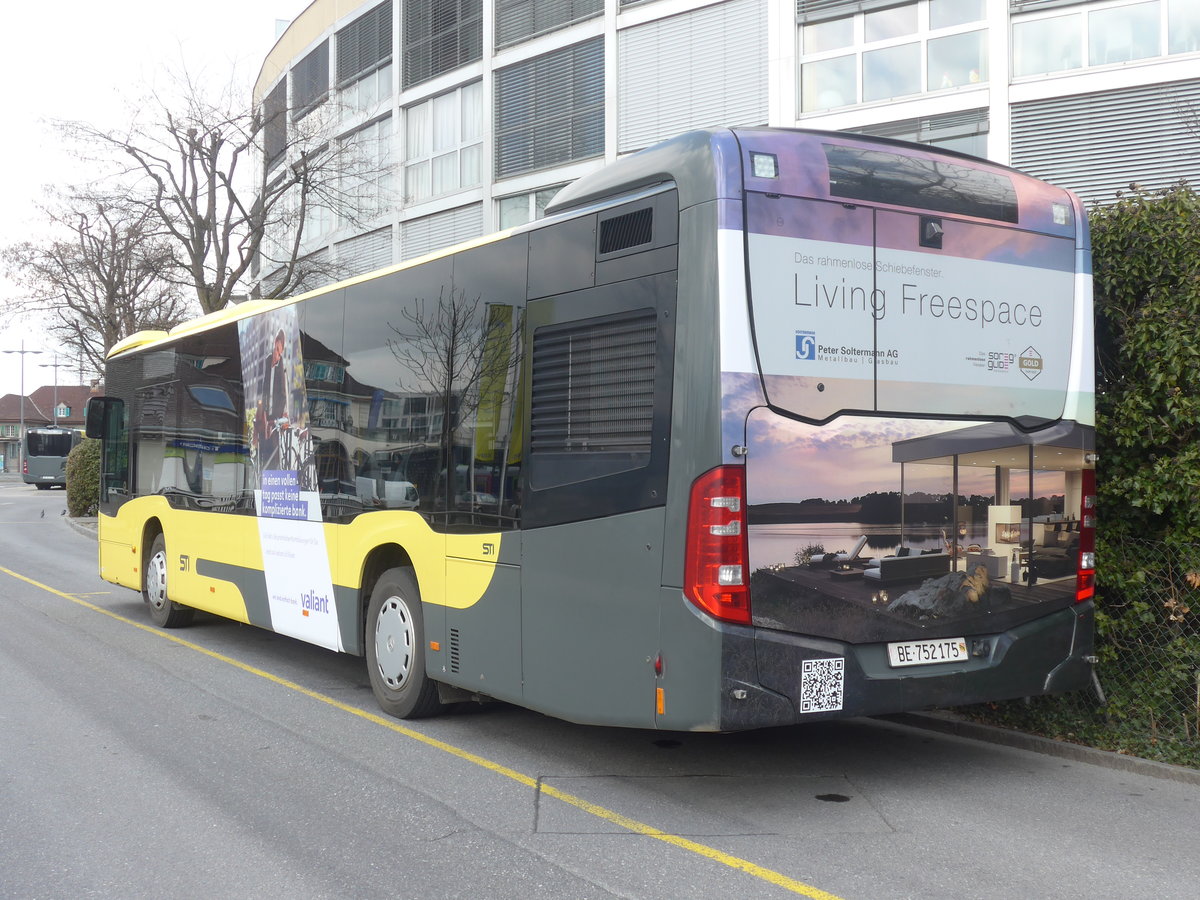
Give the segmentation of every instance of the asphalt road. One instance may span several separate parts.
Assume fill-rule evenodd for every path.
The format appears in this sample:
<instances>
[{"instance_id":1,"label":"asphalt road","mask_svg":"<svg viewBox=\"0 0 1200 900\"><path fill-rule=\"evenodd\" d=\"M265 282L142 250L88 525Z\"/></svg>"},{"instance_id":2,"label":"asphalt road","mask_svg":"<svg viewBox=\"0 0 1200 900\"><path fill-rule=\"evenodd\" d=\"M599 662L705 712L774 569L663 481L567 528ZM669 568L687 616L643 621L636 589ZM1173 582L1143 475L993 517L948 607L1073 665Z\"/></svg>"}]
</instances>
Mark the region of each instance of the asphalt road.
<instances>
[{"instance_id":1,"label":"asphalt road","mask_svg":"<svg viewBox=\"0 0 1200 900\"><path fill-rule=\"evenodd\" d=\"M95 574L95 544L62 517L66 496L3 480L0 496L0 897L695 898L705 897L980 898L1195 898L1200 892L1200 787L871 719L733 735L672 734L575 726L501 704L462 709L437 719L403 724L377 714L361 660L204 615L189 629L167 632L152 627L138 594L105 584Z\"/></svg>"}]
</instances>

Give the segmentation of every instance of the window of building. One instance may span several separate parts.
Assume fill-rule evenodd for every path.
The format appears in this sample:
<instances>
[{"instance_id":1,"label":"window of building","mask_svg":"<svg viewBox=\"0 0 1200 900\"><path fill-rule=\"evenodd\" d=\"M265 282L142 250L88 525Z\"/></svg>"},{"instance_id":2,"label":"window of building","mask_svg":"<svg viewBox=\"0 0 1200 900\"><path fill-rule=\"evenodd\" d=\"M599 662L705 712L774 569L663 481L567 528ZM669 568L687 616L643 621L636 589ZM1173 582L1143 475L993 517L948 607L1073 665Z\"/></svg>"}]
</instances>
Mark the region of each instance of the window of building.
<instances>
[{"instance_id":1,"label":"window of building","mask_svg":"<svg viewBox=\"0 0 1200 900\"><path fill-rule=\"evenodd\" d=\"M984 8L984 0L930 0L929 9L929 28L934 29L963 25L981 20L985 17Z\"/></svg>"},{"instance_id":2,"label":"window of building","mask_svg":"<svg viewBox=\"0 0 1200 900\"><path fill-rule=\"evenodd\" d=\"M805 54L813 54L850 47L854 42L854 17L843 18L814 23L801 28L802 49Z\"/></svg>"},{"instance_id":3,"label":"window of building","mask_svg":"<svg viewBox=\"0 0 1200 900\"><path fill-rule=\"evenodd\" d=\"M864 41L868 43L915 34L917 30L917 4L916 3L863 13Z\"/></svg>"},{"instance_id":4,"label":"window of building","mask_svg":"<svg viewBox=\"0 0 1200 900\"><path fill-rule=\"evenodd\" d=\"M929 40L927 50L928 69L927 82L931 89L953 88L967 84L974 84L987 80L985 32L979 30Z\"/></svg>"},{"instance_id":5,"label":"window of building","mask_svg":"<svg viewBox=\"0 0 1200 900\"><path fill-rule=\"evenodd\" d=\"M68 418L71 414L71 407L64 403L55 408L55 416L58 418Z\"/></svg>"},{"instance_id":6,"label":"window of building","mask_svg":"<svg viewBox=\"0 0 1200 900\"><path fill-rule=\"evenodd\" d=\"M497 71L495 75L495 173L498 178L601 155L604 150L604 44L602 37L560 49Z\"/></svg>"},{"instance_id":7,"label":"window of building","mask_svg":"<svg viewBox=\"0 0 1200 900\"><path fill-rule=\"evenodd\" d=\"M477 185L481 182L482 139L484 123L482 82L478 81L405 109L405 197L407 203L415 203Z\"/></svg>"},{"instance_id":8,"label":"window of building","mask_svg":"<svg viewBox=\"0 0 1200 900\"><path fill-rule=\"evenodd\" d=\"M1091 66L1131 61L1159 55L1161 51L1159 39L1159 1L1152 1L1132 5L1090 11L1088 15L1089 47L1088 59Z\"/></svg>"},{"instance_id":9,"label":"window of building","mask_svg":"<svg viewBox=\"0 0 1200 900\"><path fill-rule=\"evenodd\" d=\"M495 46L497 50L602 14L603 10L603 0L497 0L495 7Z\"/></svg>"},{"instance_id":10,"label":"window of building","mask_svg":"<svg viewBox=\"0 0 1200 900\"><path fill-rule=\"evenodd\" d=\"M306 197L303 239L306 243L322 239L334 230L335 217L328 204L313 196Z\"/></svg>"},{"instance_id":11,"label":"window of building","mask_svg":"<svg viewBox=\"0 0 1200 900\"><path fill-rule=\"evenodd\" d=\"M392 97L392 66L389 64L381 67L345 87L339 94L341 119L346 120L365 113L369 114Z\"/></svg>"},{"instance_id":12,"label":"window of building","mask_svg":"<svg viewBox=\"0 0 1200 900\"><path fill-rule=\"evenodd\" d=\"M350 133L341 139L347 147L346 167L342 179L342 218L345 224L366 221L384 211L391 204L395 190L393 156L393 121L391 116L386 116Z\"/></svg>"},{"instance_id":13,"label":"window of building","mask_svg":"<svg viewBox=\"0 0 1200 900\"><path fill-rule=\"evenodd\" d=\"M1113 66L1169 54L1200 52L1200 0L1141 0L1133 3L1078 3L1076 12L1065 13L1055 8L1040 16L1033 14L1014 20L1012 27L1013 69L1015 77L1034 76L1090 66Z\"/></svg>"},{"instance_id":14,"label":"window of building","mask_svg":"<svg viewBox=\"0 0 1200 900\"><path fill-rule=\"evenodd\" d=\"M1075 14L1057 16L1014 23L1012 30L1014 76L1020 76L1043 74L1079 68L1082 64L1082 15Z\"/></svg>"},{"instance_id":15,"label":"window of building","mask_svg":"<svg viewBox=\"0 0 1200 900\"><path fill-rule=\"evenodd\" d=\"M441 74L482 58L482 0L404 0L404 39L403 88L408 88Z\"/></svg>"},{"instance_id":16,"label":"window of building","mask_svg":"<svg viewBox=\"0 0 1200 900\"><path fill-rule=\"evenodd\" d=\"M337 83L339 87L340 112L343 119L372 110L392 95L392 2L388 0L351 23L337 33Z\"/></svg>"},{"instance_id":17,"label":"window of building","mask_svg":"<svg viewBox=\"0 0 1200 900\"><path fill-rule=\"evenodd\" d=\"M327 97L329 86L329 48L328 41L324 41L296 64L292 70L292 119L299 119Z\"/></svg>"},{"instance_id":18,"label":"window of building","mask_svg":"<svg viewBox=\"0 0 1200 900\"><path fill-rule=\"evenodd\" d=\"M544 217L546 207L564 185L557 185L528 193L502 198L497 201L498 227L503 229L518 226Z\"/></svg>"},{"instance_id":19,"label":"window of building","mask_svg":"<svg viewBox=\"0 0 1200 900\"><path fill-rule=\"evenodd\" d=\"M987 157L988 116L985 108L965 112L903 120L857 129L860 133L925 144L964 153L983 158Z\"/></svg>"},{"instance_id":20,"label":"window of building","mask_svg":"<svg viewBox=\"0 0 1200 900\"><path fill-rule=\"evenodd\" d=\"M962 87L987 82L987 38L982 0L926 0L901 4L872 3L862 0L852 3L801 2L797 6L803 56L800 67L800 105L802 114Z\"/></svg>"},{"instance_id":21,"label":"window of building","mask_svg":"<svg viewBox=\"0 0 1200 900\"><path fill-rule=\"evenodd\" d=\"M1172 54L1200 51L1200 3L1195 0L1167 0L1167 18L1168 52Z\"/></svg>"}]
</instances>

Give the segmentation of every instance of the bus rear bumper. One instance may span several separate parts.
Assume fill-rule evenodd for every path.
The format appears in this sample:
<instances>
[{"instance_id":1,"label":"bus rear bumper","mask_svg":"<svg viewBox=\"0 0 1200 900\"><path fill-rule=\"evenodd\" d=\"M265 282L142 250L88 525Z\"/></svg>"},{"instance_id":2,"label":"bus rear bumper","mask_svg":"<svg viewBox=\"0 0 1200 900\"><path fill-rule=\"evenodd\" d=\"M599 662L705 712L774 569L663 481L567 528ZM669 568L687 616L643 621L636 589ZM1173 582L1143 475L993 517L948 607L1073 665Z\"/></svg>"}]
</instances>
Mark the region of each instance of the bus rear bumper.
<instances>
[{"instance_id":1,"label":"bus rear bumper","mask_svg":"<svg viewBox=\"0 0 1200 900\"><path fill-rule=\"evenodd\" d=\"M1092 670L1094 606L1088 602L1056 611L1000 633L962 635L974 653L967 661L895 668L889 664L886 643L856 645L765 629L725 631L726 642L754 644L726 654L726 660L749 657L756 660L756 673L725 668L722 689L720 731L865 715L875 715L1072 691L1089 686Z\"/></svg>"}]
</instances>

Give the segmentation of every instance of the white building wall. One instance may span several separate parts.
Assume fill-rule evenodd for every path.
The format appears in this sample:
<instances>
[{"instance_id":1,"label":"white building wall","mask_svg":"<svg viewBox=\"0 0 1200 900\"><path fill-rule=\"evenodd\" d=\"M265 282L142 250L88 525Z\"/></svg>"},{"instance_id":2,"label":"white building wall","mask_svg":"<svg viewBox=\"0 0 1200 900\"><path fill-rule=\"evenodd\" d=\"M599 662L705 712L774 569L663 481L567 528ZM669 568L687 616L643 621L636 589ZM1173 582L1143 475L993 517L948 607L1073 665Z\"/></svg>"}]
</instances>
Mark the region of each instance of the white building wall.
<instances>
[{"instance_id":1,"label":"white building wall","mask_svg":"<svg viewBox=\"0 0 1200 900\"><path fill-rule=\"evenodd\" d=\"M512 38L515 19L506 20L506 45L496 48L497 16L509 13L494 0L478 0L480 41L476 58L405 87L405 9L429 10L430 4L393 0L391 62L351 85L337 86L338 32L381 4L378 0L315 0L288 29L264 62L255 93L259 102L324 40L329 42L330 87L326 102L336 109L337 137L389 133L393 144L379 155L391 166L386 202L370 221L341 221L309 240L305 253L327 248L336 258L371 265L413 258L446 242L476 236L499 227L498 203L504 198L509 219L524 197L553 186L569 182L628 151L689 128L722 124L862 130L943 144L1016 165L1103 203L1134 180L1150 188L1185 176L1200 184L1200 95L1200 0L909 0L572 0L528 0L519 14L543 25L527 39ZM413 201L407 197L411 109L443 107L473 82L482 87L480 122L460 125L454 148L462 177ZM822 63L854 73L857 95L844 105L807 110L806 76ZM542 58L565 60L589 41L602 42L600 83L580 73L577 62L542 66ZM804 45L806 25L827 23L833 18L843 22L822 31L848 34L848 42L810 51ZM598 111L600 141L589 143L593 123L555 116L564 99ZM498 140L506 155L528 150L528 160L555 159L496 177ZM984 72L966 63L956 69L954 48L982 47ZM879 61L905 58L891 82L878 76ZM532 126L498 135L518 113L533 115ZM496 98L503 83L516 104L498 110ZM552 83L520 82L527 70ZM552 124L538 139L538 114Z\"/></svg>"}]
</instances>

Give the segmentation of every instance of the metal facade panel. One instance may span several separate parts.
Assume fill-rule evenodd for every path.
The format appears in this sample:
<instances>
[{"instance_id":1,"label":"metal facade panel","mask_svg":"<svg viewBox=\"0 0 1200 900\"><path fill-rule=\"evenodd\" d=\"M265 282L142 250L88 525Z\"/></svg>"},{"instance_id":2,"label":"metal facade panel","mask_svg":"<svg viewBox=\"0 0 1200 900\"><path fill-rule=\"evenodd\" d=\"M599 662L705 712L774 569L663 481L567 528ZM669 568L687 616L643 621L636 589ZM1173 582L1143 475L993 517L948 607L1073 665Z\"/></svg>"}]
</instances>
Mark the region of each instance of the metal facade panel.
<instances>
[{"instance_id":1,"label":"metal facade panel","mask_svg":"<svg viewBox=\"0 0 1200 900\"><path fill-rule=\"evenodd\" d=\"M796 7L797 21L802 23L827 20L852 15L856 13L893 6L901 5L902 0L797 0Z\"/></svg>"},{"instance_id":2,"label":"metal facade panel","mask_svg":"<svg viewBox=\"0 0 1200 900\"><path fill-rule=\"evenodd\" d=\"M299 118L307 109L320 100L327 94L329 87L329 46L327 40L322 42L293 67L292 80L293 118Z\"/></svg>"},{"instance_id":3,"label":"metal facade panel","mask_svg":"<svg viewBox=\"0 0 1200 900\"><path fill-rule=\"evenodd\" d=\"M763 0L735 0L624 30L619 34L617 103L619 152L629 152L694 128L718 125L729 126L765 124L768 116L767 3Z\"/></svg>"},{"instance_id":4,"label":"metal facade panel","mask_svg":"<svg viewBox=\"0 0 1200 900\"><path fill-rule=\"evenodd\" d=\"M344 84L373 68L379 63L391 58L393 42L393 11L392 0L386 0L337 32L337 80L339 84Z\"/></svg>"},{"instance_id":5,"label":"metal facade panel","mask_svg":"<svg viewBox=\"0 0 1200 900\"><path fill-rule=\"evenodd\" d=\"M1011 110L1012 165L1034 176L1069 189L1091 202L1111 202L1119 191L1127 191L1132 182L1148 189L1161 188L1185 179L1193 183L1200 181L1200 156L1195 153L1196 109L1200 108L1200 79L1058 98L1014 105Z\"/></svg>"},{"instance_id":6,"label":"metal facade panel","mask_svg":"<svg viewBox=\"0 0 1200 900\"><path fill-rule=\"evenodd\" d=\"M392 230L390 226L341 242L336 245L339 264L346 269L346 277L365 273L390 265L392 261Z\"/></svg>"},{"instance_id":7,"label":"metal facade panel","mask_svg":"<svg viewBox=\"0 0 1200 900\"><path fill-rule=\"evenodd\" d=\"M408 260L479 236L483 233L482 224L482 204L472 204L403 223L402 228L402 260Z\"/></svg>"},{"instance_id":8,"label":"metal facade panel","mask_svg":"<svg viewBox=\"0 0 1200 900\"><path fill-rule=\"evenodd\" d=\"M482 0L404 0L403 13L403 85L406 89L438 75L482 58Z\"/></svg>"},{"instance_id":9,"label":"metal facade panel","mask_svg":"<svg viewBox=\"0 0 1200 900\"><path fill-rule=\"evenodd\" d=\"M496 71L494 116L495 128L495 173L498 178L601 155L604 150L604 38L598 37Z\"/></svg>"},{"instance_id":10,"label":"metal facade panel","mask_svg":"<svg viewBox=\"0 0 1200 900\"><path fill-rule=\"evenodd\" d=\"M598 15L603 14L603 0L497 0L495 10L495 45L497 49L513 45L537 36Z\"/></svg>"}]
</instances>

